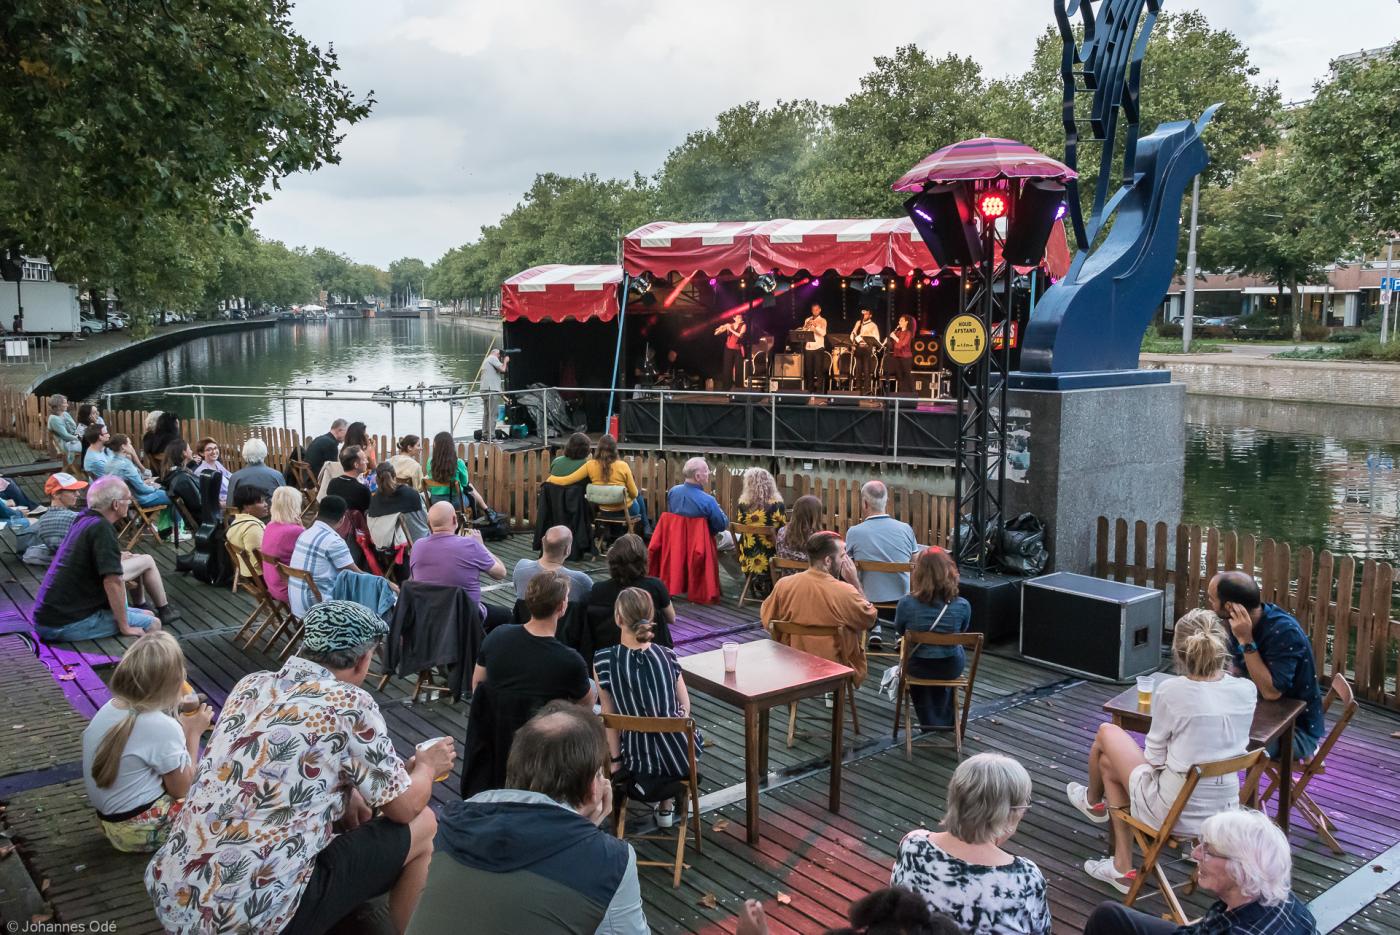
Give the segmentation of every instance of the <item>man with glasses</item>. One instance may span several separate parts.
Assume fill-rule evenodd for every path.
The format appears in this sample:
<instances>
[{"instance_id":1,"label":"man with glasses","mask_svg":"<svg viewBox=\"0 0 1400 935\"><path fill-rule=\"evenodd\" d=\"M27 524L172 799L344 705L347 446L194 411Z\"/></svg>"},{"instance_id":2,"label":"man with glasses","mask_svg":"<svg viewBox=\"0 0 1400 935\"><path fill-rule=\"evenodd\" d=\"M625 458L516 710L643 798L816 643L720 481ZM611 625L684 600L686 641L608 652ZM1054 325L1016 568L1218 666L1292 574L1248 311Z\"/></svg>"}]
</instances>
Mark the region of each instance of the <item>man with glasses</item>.
<instances>
[{"instance_id":1,"label":"man with glasses","mask_svg":"<svg viewBox=\"0 0 1400 935\"><path fill-rule=\"evenodd\" d=\"M114 526L126 517L133 497L121 477L101 477L88 489L88 507L74 520L40 586L32 613L36 632L43 642L67 642L118 635L135 636L159 630L162 624L178 619L178 613L169 604L152 557L121 552ZM127 605L126 581L139 577L155 607L154 612Z\"/></svg>"}]
</instances>

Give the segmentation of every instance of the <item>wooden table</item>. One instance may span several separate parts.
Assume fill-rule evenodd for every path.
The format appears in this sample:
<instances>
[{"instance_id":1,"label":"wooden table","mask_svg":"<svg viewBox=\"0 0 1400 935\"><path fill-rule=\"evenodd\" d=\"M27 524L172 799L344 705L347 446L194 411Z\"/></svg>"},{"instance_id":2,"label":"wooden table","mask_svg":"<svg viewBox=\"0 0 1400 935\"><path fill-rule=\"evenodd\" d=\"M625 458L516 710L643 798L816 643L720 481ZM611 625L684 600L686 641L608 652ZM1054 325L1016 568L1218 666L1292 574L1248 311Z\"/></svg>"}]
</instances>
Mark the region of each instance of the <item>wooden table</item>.
<instances>
[{"instance_id":1,"label":"wooden table","mask_svg":"<svg viewBox=\"0 0 1400 935\"><path fill-rule=\"evenodd\" d=\"M1250 732L1250 750L1278 742L1278 759L1281 766L1277 822L1281 830L1288 834L1291 814L1291 800L1293 757L1293 740L1296 721L1307 706L1304 701L1285 698L1269 701L1261 698L1257 702ZM1134 685L1105 702L1102 709L1111 715L1115 724L1127 730L1145 733L1149 730L1152 719L1150 709L1138 705L1136 685ZM1154 673L1154 681L1158 683L1172 676L1168 673Z\"/></svg>"},{"instance_id":2,"label":"wooden table","mask_svg":"<svg viewBox=\"0 0 1400 935\"><path fill-rule=\"evenodd\" d=\"M679 658L688 687L741 709L744 713L747 843L756 844L759 838L759 793L761 784L766 783L769 736L769 712L770 708L834 691L832 710L832 742L828 809L839 812L844 713L847 689L854 672L850 667L790 648L768 638L739 645L736 672L725 673L722 648Z\"/></svg>"}]
</instances>

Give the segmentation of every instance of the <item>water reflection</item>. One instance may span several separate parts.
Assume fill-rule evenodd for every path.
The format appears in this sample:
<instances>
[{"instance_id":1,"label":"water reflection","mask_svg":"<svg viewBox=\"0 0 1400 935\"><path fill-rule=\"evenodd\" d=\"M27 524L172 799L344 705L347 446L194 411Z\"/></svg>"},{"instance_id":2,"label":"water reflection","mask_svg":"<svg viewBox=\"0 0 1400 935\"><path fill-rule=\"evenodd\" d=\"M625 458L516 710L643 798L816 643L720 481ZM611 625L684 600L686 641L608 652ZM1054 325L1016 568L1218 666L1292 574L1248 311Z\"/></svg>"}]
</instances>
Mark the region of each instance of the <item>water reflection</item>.
<instances>
[{"instance_id":1,"label":"water reflection","mask_svg":"<svg viewBox=\"0 0 1400 935\"><path fill-rule=\"evenodd\" d=\"M210 419L258 425L286 425L300 430L304 414L306 429L319 434L337 416L366 422L370 432L389 434L418 433L423 422L429 435L455 421L457 435L468 434L481 423L480 407L472 401L463 415L462 406L438 402L427 402L420 417L419 404L339 400L332 394L322 399L283 402L276 392L284 386L351 387L365 393L385 385L399 389L418 384L467 383L474 379L491 341L490 335L455 322L430 318L337 320L303 324L279 323L275 328L222 334L181 344L95 388L72 388L70 396L100 396L108 392L147 391L114 399L114 408L194 410L194 400L149 391L153 388L192 383L249 386L247 398L205 398L205 413Z\"/></svg>"}]
</instances>

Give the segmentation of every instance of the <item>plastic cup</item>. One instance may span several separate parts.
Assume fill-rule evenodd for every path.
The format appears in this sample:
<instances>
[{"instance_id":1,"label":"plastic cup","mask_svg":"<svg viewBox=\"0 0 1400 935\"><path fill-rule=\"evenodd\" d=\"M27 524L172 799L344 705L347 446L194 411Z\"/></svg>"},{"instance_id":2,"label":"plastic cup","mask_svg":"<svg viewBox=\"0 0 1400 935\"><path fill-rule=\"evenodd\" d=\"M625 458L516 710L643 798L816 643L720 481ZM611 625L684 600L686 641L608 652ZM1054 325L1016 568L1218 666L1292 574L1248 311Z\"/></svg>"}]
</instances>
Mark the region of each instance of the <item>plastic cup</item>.
<instances>
[{"instance_id":1,"label":"plastic cup","mask_svg":"<svg viewBox=\"0 0 1400 935\"><path fill-rule=\"evenodd\" d=\"M739 644L732 642L724 642L721 647L723 655L724 665L724 671L727 673L734 673L737 667Z\"/></svg>"},{"instance_id":2,"label":"plastic cup","mask_svg":"<svg viewBox=\"0 0 1400 935\"><path fill-rule=\"evenodd\" d=\"M182 686L183 691L177 709L179 714L187 717L195 715L201 707L203 699L187 681Z\"/></svg>"},{"instance_id":3,"label":"plastic cup","mask_svg":"<svg viewBox=\"0 0 1400 935\"><path fill-rule=\"evenodd\" d=\"M1140 707L1150 707L1152 699L1153 692L1155 685L1155 681L1151 675L1145 676L1138 676L1136 680L1137 684L1137 693L1138 703Z\"/></svg>"},{"instance_id":4,"label":"plastic cup","mask_svg":"<svg viewBox=\"0 0 1400 935\"><path fill-rule=\"evenodd\" d=\"M447 737L443 736L442 737L432 738L421 742L416 745L416 751L420 753L428 748L448 739ZM449 770L435 777L434 781L437 782L445 781L450 775L450 768Z\"/></svg>"}]
</instances>

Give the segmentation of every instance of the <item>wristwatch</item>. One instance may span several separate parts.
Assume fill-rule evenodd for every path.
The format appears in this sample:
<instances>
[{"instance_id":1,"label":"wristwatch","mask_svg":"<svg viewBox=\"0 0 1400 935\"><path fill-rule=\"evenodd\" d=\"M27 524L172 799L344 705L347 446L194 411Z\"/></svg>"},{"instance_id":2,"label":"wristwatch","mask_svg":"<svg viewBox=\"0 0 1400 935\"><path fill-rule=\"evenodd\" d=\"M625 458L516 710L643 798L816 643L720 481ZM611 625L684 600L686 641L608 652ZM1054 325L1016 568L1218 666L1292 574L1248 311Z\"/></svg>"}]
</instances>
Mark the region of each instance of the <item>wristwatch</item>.
<instances>
[{"instance_id":1,"label":"wristwatch","mask_svg":"<svg viewBox=\"0 0 1400 935\"><path fill-rule=\"evenodd\" d=\"M1257 643L1251 640L1249 642L1241 644L1241 653L1258 653L1258 648Z\"/></svg>"}]
</instances>

